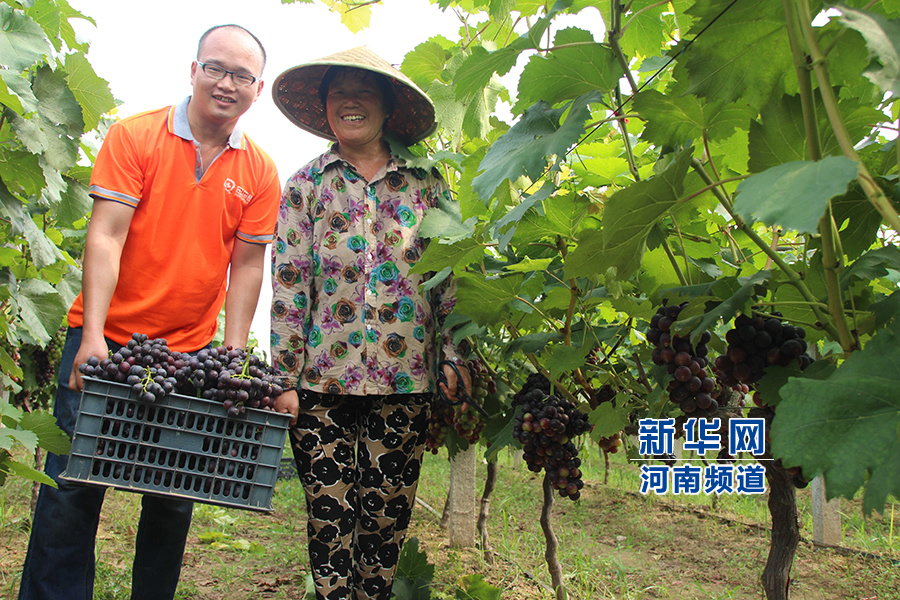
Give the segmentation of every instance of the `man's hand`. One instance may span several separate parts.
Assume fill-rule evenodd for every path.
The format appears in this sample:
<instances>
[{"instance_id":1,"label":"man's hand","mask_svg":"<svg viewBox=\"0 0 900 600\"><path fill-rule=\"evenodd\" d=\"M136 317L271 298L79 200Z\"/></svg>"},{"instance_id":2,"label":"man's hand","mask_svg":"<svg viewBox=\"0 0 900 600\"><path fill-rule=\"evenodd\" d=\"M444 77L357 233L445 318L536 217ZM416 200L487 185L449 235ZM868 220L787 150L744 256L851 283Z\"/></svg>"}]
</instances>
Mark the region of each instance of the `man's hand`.
<instances>
[{"instance_id":1,"label":"man's hand","mask_svg":"<svg viewBox=\"0 0 900 600\"><path fill-rule=\"evenodd\" d=\"M109 350L105 340L101 337L99 341L92 341L86 338L82 338L82 342L76 355L74 361L72 371L69 378L69 388L73 390L82 391L84 386L82 376L78 369L82 363L86 363L91 356L95 356L100 360L107 358L109 354Z\"/></svg>"},{"instance_id":2,"label":"man's hand","mask_svg":"<svg viewBox=\"0 0 900 600\"><path fill-rule=\"evenodd\" d=\"M284 392L275 398L274 410L279 413L293 415L289 425L293 426L296 424L299 412L299 396L297 390L292 388L282 391Z\"/></svg>"},{"instance_id":3,"label":"man's hand","mask_svg":"<svg viewBox=\"0 0 900 600\"><path fill-rule=\"evenodd\" d=\"M459 383L455 371L448 365L443 365L443 373L446 379L447 384L440 383L439 385L448 399L453 402L461 401L457 396ZM468 371L465 365L457 365L457 367L465 390L471 398L472 390L472 386Z\"/></svg>"}]
</instances>

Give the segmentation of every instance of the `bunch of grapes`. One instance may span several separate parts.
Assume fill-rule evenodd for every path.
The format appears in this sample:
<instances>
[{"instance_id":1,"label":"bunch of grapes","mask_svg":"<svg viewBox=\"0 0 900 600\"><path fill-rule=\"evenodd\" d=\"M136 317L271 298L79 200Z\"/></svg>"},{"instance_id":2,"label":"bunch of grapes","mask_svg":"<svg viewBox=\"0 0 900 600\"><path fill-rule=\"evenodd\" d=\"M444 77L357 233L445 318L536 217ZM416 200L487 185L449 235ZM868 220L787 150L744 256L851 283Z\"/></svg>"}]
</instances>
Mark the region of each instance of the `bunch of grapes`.
<instances>
[{"instance_id":1,"label":"bunch of grapes","mask_svg":"<svg viewBox=\"0 0 900 600\"><path fill-rule=\"evenodd\" d=\"M687 336L675 336L673 327L684 305L660 307L651 319L651 326L646 335L649 342L655 345L651 358L655 364L666 366L669 373L674 379L668 385L669 399L680 407L684 413L700 416L715 412L719 406L715 396L717 392L716 381L708 375L706 368L708 364L708 344L712 335L706 330L702 335L695 349Z\"/></svg>"},{"instance_id":2,"label":"bunch of grapes","mask_svg":"<svg viewBox=\"0 0 900 600\"><path fill-rule=\"evenodd\" d=\"M481 413L464 402L454 410L454 427L458 435L464 438L471 444L476 444L486 424L486 419ZM489 395L494 395L497 391L496 384L488 370L479 359L471 359L466 363L472 385L472 392L473 400L482 406Z\"/></svg>"},{"instance_id":3,"label":"bunch of grapes","mask_svg":"<svg viewBox=\"0 0 900 600\"><path fill-rule=\"evenodd\" d=\"M45 348L36 347L31 354L35 369L35 381L40 388L54 383L54 377L56 374L56 366L59 362L61 354L61 346L54 337Z\"/></svg>"},{"instance_id":4,"label":"bunch of grapes","mask_svg":"<svg viewBox=\"0 0 900 600\"><path fill-rule=\"evenodd\" d=\"M235 417L243 413L245 407L274 409L274 399L284 391L276 381L274 371L263 363L259 357L242 349L219 347L200 351L194 356L169 349L164 338L151 339L145 334L135 333L127 344L107 358L91 357L88 362L79 366L79 371L84 375L130 385L143 401L152 402L174 392L222 402L229 415Z\"/></svg>"},{"instance_id":5,"label":"bunch of grapes","mask_svg":"<svg viewBox=\"0 0 900 600\"><path fill-rule=\"evenodd\" d=\"M454 407L445 402L438 400L432 404L427 429L425 446L427 450L434 454L438 454L440 448L445 445L448 433L453 425L455 412Z\"/></svg>"},{"instance_id":6,"label":"bunch of grapes","mask_svg":"<svg viewBox=\"0 0 900 600\"><path fill-rule=\"evenodd\" d=\"M551 392L551 384L547 377L540 373L530 373L527 377L525 382L517 393L513 396L512 403L513 408L523 403L523 399L534 390L540 390L544 396L549 396Z\"/></svg>"},{"instance_id":7,"label":"bunch of grapes","mask_svg":"<svg viewBox=\"0 0 900 600\"><path fill-rule=\"evenodd\" d=\"M175 391L177 382L174 376L179 364L184 355L168 348L166 339L160 338L150 340L146 334L135 333L126 345L106 358L90 357L87 362L79 365L79 372L83 375L131 386L140 399L146 402L156 401Z\"/></svg>"},{"instance_id":8,"label":"bunch of grapes","mask_svg":"<svg viewBox=\"0 0 900 600\"><path fill-rule=\"evenodd\" d=\"M596 392L596 399L598 404L601 404L605 402L613 402L618 392L618 390L613 387L609 384L605 384Z\"/></svg>"},{"instance_id":9,"label":"bunch of grapes","mask_svg":"<svg viewBox=\"0 0 900 600\"><path fill-rule=\"evenodd\" d=\"M275 398L283 392L281 385L277 382L274 370L263 362L258 356L241 348L219 347L201 350L194 356L182 355L182 365L173 372L179 391L188 395L198 395L204 399L221 401L231 417L242 415L246 407L274 410Z\"/></svg>"},{"instance_id":10,"label":"bunch of grapes","mask_svg":"<svg viewBox=\"0 0 900 600\"><path fill-rule=\"evenodd\" d=\"M727 350L725 354L715 359L714 370L724 384L747 393L750 386L763 377L766 367L772 365L786 366L796 360L802 370L811 364L812 359L806 352L805 329L782 323L780 313L775 312L772 317L767 318L757 314L750 316L742 314L735 319L733 328L726 333Z\"/></svg>"},{"instance_id":11,"label":"bunch of grapes","mask_svg":"<svg viewBox=\"0 0 900 600\"><path fill-rule=\"evenodd\" d=\"M530 470L537 473L544 469L551 484L561 496L574 500L579 498L583 483L580 469L581 461L578 457L578 450L572 440L577 436L587 432L592 428L585 414L568 401L554 396L548 396L538 388L533 388L520 397L521 411L516 414L512 436L523 445L523 457Z\"/></svg>"},{"instance_id":12,"label":"bunch of grapes","mask_svg":"<svg viewBox=\"0 0 900 600\"><path fill-rule=\"evenodd\" d=\"M466 402L453 406L445 402L436 402L432 407L428 425L428 432L426 440L426 448L436 455L439 448L445 444L450 428L453 428L458 436L465 439L470 444L475 444L479 441L481 432L486 424L486 419L478 410L472 407ZM483 407L487 397L497 393L496 383L490 373L478 358L469 360L466 364L472 385L472 399Z\"/></svg>"},{"instance_id":13,"label":"bunch of grapes","mask_svg":"<svg viewBox=\"0 0 900 600\"><path fill-rule=\"evenodd\" d=\"M620 435L620 433L616 433L611 436L599 439L599 445L601 450L608 453L613 454L617 453L619 448L623 445Z\"/></svg>"}]
</instances>

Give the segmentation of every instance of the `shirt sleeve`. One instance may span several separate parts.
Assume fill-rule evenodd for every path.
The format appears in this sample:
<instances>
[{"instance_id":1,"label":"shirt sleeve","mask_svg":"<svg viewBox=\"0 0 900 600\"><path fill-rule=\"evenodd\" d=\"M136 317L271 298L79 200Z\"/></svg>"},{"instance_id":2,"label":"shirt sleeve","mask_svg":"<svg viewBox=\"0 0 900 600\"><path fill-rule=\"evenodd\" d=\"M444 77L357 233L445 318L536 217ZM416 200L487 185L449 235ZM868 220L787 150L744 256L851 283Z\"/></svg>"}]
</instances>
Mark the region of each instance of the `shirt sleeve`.
<instances>
[{"instance_id":1,"label":"shirt sleeve","mask_svg":"<svg viewBox=\"0 0 900 600\"><path fill-rule=\"evenodd\" d=\"M142 198L144 189L144 176L137 145L126 126L121 123L114 123L109 129L99 151L92 170L89 191L90 195L96 199L115 201L136 208Z\"/></svg>"},{"instance_id":2,"label":"shirt sleeve","mask_svg":"<svg viewBox=\"0 0 900 600\"><path fill-rule=\"evenodd\" d=\"M287 389L298 386L304 361L304 346L309 324L312 297L313 273L311 256L312 240L312 219L309 204L314 189L303 168L288 180L282 193L272 249L272 278L273 292L271 318L271 350L273 367Z\"/></svg>"},{"instance_id":3,"label":"shirt sleeve","mask_svg":"<svg viewBox=\"0 0 900 600\"><path fill-rule=\"evenodd\" d=\"M257 191L242 215L240 224L234 236L245 242L255 244L267 244L273 241L281 191L277 170L273 161L267 155L261 153L255 158L258 163L253 171L260 174L257 184Z\"/></svg>"}]
</instances>

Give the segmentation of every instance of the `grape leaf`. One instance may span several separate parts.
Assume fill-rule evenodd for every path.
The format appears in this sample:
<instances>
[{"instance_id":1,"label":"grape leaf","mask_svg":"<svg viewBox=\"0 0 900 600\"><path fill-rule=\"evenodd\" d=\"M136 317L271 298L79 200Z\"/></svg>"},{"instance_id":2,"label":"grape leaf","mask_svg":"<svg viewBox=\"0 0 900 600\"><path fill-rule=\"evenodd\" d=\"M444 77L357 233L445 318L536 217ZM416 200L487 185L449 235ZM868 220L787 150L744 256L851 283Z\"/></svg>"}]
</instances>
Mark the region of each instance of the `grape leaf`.
<instances>
[{"instance_id":1,"label":"grape leaf","mask_svg":"<svg viewBox=\"0 0 900 600\"><path fill-rule=\"evenodd\" d=\"M47 38L53 45L58 53L62 48L60 36L61 15L60 11L51 0L34 0L33 3L25 8L25 13L41 26Z\"/></svg>"},{"instance_id":2,"label":"grape leaf","mask_svg":"<svg viewBox=\"0 0 900 600\"><path fill-rule=\"evenodd\" d=\"M78 156L79 145L78 141L69 136L67 128L56 125L49 121L41 115L36 115L32 118L26 119L13 113L8 120L11 126L27 150L35 154L42 154L49 165L58 171L65 172L76 164Z\"/></svg>"},{"instance_id":3,"label":"grape leaf","mask_svg":"<svg viewBox=\"0 0 900 600\"><path fill-rule=\"evenodd\" d=\"M627 407L616 408L612 402L604 402L588 414L589 422L594 425L590 435L596 441L609 437L617 433L630 424L628 417L629 411Z\"/></svg>"},{"instance_id":4,"label":"grape leaf","mask_svg":"<svg viewBox=\"0 0 900 600\"><path fill-rule=\"evenodd\" d=\"M512 437L513 426L512 425L516 415L522 411L522 406L517 406L505 419L495 418L489 421L483 433L485 439L490 440L490 446L485 450L484 458L489 461L495 460L499 451L506 447L512 447L516 448L520 447L519 443Z\"/></svg>"},{"instance_id":5,"label":"grape leaf","mask_svg":"<svg viewBox=\"0 0 900 600\"><path fill-rule=\"evenodd\" d=\"M49 342L60 327L68 309L61 301L59 295L53 287L46 282L36 279L26 279L21 282L15 301L18 307L22 323L32 336L43 345Z\"/></svg>"},{"instance_id":6,"label":"grape leaf","mask_svg":"<svg viewBox=\"0 0 900 600\"><path fill-rule=\"evenodd\" d=\"M691 331L691 342L695 344L704 331L715 329L720 319L725 322L729 322L740 312L747 312L749 301L755 296L756 287L766 282L770 276L770 271L759 271L753 275L741 278L731 277L723 277L711 283L707 284L677 288L668 288L665 292L674 296L703 297L708 297L721 299L713 309L700 316L678 320L678 332Z\"/></svg>"},{"instance_id":7,"label":"grape leaf","mask_svg":"<svg viewBox=\"0 0 900 600\"><path fill-rule=\"evenodd\" d=\"M589 229L579 240L579 245L566 259L565 271L567 277L578 277L607 272L609 268L614 268L620 281L625 280L637 271L646 247L646 239L658 220L670 211L681 197L685 177L691 158L691 148L681 151L664 172L653 178L638 182L614 194L607 200L603 217L603 227L599 234Z\"/></svg>"},{"instance_id":8,"label":"grape leaf","mask_svg":"<svg viewBox=\"0 0 900 600\"><path fill-rule=\"evenodd\" d=\"M524 68L519 83L517 102L512 110L513 114L520 114L528 107L541 100L553 105L563 101L568 101L595 90L606 92L614 90L623 72L609 46L594 42L592 33L580 29L570 28L558 31L554 43L557 48L546 55L534 54Z\"/></svg>"},{"instance_id":9,"label":"grape leaf","mask_svg":"<svg viewBox=\"0 0 900 600\"><path fill-rule=\"evenodd\" d=\"M865 484L863 507L865 514L882 510L888 493L900 498L900 440L896 434L900 422L900 399L896 392L900 382L900 323L895 322L889 328L878 331L862 351L856 351L825 380L791 379L780 390L781 398L771 432L773 455L781 459L786 465L802 467L805 476L824 475L828 496L852 498L858 489Z\"/></svg>"},{"instance_id":10,"label":"grape leaf","mask_svg":"<svg viewBox=\"0 0 900 600\"><path fill-rule=\"evenodd\" d=\"M454 310L460 312L481 325L489 325L504 321L511 313L511 304L517 299L519 294L523 289L524 278L519 275L515 275L494 279L477 279L470 277L461 277L458 281L456 304Z\"/></svg>"},{"instance_id":11,"label":"grape leaf","mask_svg":"<svg viewBox=\"0 0 900 600\"><path fill-rule=\"evenodd\" d=\"M21 110L16 112L21 115L37 110L38 101L31 87L31 83L30 78L26 78L22 73L15 72L8 69L2 69L0 74L9 91L15 95L15 103L18 103ZM3 104L15 108L12 104L7 104L4 100Z\"/></svg>"},{"instance_id":12,"label":"grape leaf","mask_svg":"<svg viewBox=\"0 0 900 600\"><path fill-rule=\"evenodd\" d=\"M559 341L563 337L557 332L547 332L543 331L524 335L510 341L506 349L508 353L512 354L519 350L525 353L539 353L551 341Z\"/></svg>"},{"instance_id":13,"label":"grape leaf","mask_svg":"<svg viewBox=\"0 0 900 600\"><path fill-rule=\"evenodd\" d=\"M668 11L668 5L661 5L657 0L635 0L629 4L632 12L642 11L638 14L630 14L623 18L623 26L627 26L625 33L620 43L623 51L628 56L655 56L661 53L665 39L666 25L662 18L663 13Z\"/></svg>"},{"instance_id":14,"label":"grape leaf","mask_svg":"<svg viewBox=\"0 0 900 600\"><path fill-rule=\"evenodd\" d=\"M29 255L37 268L41 269L65 258L57 246L48 238L47 233L38 227L31 218L25 218L24 223L25 227L24 232L24 236L28 242Z\"/></svg>"},{"instance_id":15,"label":"grape leaf","mask_svg":"<svg viewBox=\"0 0 900 600\"><path fill-rule=\"evenodd\" d=\"M22 12L12 8L6 3L1 3L0 8L0 63L9 69L16 71L23 71L35 64L45 56L50 54L51 48L41 27L33 20Z\"/></svg>"},{"instance_id":16,"label":"grape leaf","mask_svg":"<svg viewBox=\"0 0 900 600\"><path fill-rule=\"evenodd\" d=\"M842 16L840 23L859 32L865 40L870 53L870 58L878 59L862 73L884 92L900 93L900 23L896 20L889 20L878 14L843 6L839 8Z\"/></svg>"},{"instance_id":17,"label":"grape leaf","mask_svg":"<svg viewBox=\"0 0 900 600\"><path fill-rule=\"evenodd\" d=\"M541 101L527 109L521 119L491 146L479 166L480 174L473 179L473 187L480 198L487 204L497 186L505 179L513 181L523 174L534 180L541 176L548 165L548 157L564 157L571 146L577 142L585 132L585 121L591 116L590 103L600 101L599 92L590 92L561 108L553 110L547 102ZM568 113L565 122L560 125L560 118L564 113Z\"/></svg>"},{"instance_id":18,"label":"grape leaf","mask_svg":"<svg viewBox=\"0 0 900 600\"><path fill-rule=\"evenodd\" d=\"M76 221L80 220L91 211L93 201L88 192L88 187L77 181L67 177L63 178L67 185L63 192L59 203L55 208L55 215L58 225L65 226L70 226Z\"/></svg>"},{"instance_id":19,"label":"grape leaf","mask_svg":"<svg viewBox=\"0 0 900 600\"><path fill-rule=\"evenodd\" d=\"M842 288L847 288L855 280L869 281L889 276L888 268L900 272L900 250L894 246L884 246L866 252L841 273L840 281Z\"/></svg>"},{"instance_id":20,"label":"grape leaf","mask_svg":"<svg viewBox=\"0 0 900 600\"><path fill-rule=\"evenodd\" d=\"M453 81L457 100L463 100L476 94L489 84L495 73L501 76L509 72L515 65L519 56L523 51L539 47L541 38L553 19L564 7L562 3L557 2L547 15L537 21L528 32L520 36L509 44L491 53L482 46L474 46L471 53L460 66L454 76Z\"/></svg>"},{"instance_id":21,"label":"grape leaf","mask_svg":"<svg viewBox=\"0 0 900 600\"><path fill-rule=\"evenodd\" d=\"M699 19L683 39L694 41L683 57L679 59L675 72L676 79L689 81L687 93L700 96L715 104L726 104L739 101L755 113L763 107L774 93L782 89L796 89L797 85L788 38L785 32L784 9L781 0L759 0L735 3L731 0L698 0L687 12ZM703 34L698 34L716 19ZM686 69L688 77L683 77Z\"/></svg>"},{"instance_id":22,"label":"grape leaf","mask_svg":"<svg viewBox=\"0 0 900 600\"><path fill-rule=\"evenodd\" d=\"M85 131L89 131L98 126L101 116L115 108L116 102L109 88L108 82L97 75L85 56L77 53L67 55L65 64L68 86L81 108Z\"/></svg>"},{"instance_id":23,"label":"grape leaf","mask_svg":"<svg viewBox=\"0 0 900 600\"><path fill-rule=\"evenodd\" d=\"M454 272L458 273L462 271L470 264L480 259L483 254L483 246L471 237L451 244L441 244L436 240L429 243L425 251L416 264L411 268L410 273L427 273L433 271L440 271L446 268L452 268Z\"/></svg>"},{"instance_id":24,"label":"grape leaf","mask_svg":"<svg viewBox=\"0 0 900 600\"><path fill-rule=\"evenodd\" d=\"M450 52L445 49L433 38L420 44L405 55L401 66L403 73L410 77L421 89L427 90L435 80L441 81L446 62L450 57Z\"/></svg>"},{"instance_id":25,"label":"grape leaf","mask_svg":"<svg viewBox=\"0 0 900 600\"><path fill-rule=\"evenodd\" d=\"M767 225L778 225L804 233L814 233L830 199L846 193L849 184L857 177L858 163L842 156L831 156L818 161L796 161L770 168L741 182L737 187L738 194L733 210L747 221L761 221Z\"/></svg>"},{"instance_id":26,"label":"grape leaf","mask_svg":"<svg viewBox=\"0 0 900 600\"><path fill-rule=\"evenodd\" d=\"M657 144L672 146L683 145L693 140L699 140L706 131L710 140L721 140L730 137L736 129L744 129L749 121L749 113L740 105L713 106L694 96L664 95L653 89L639 93L634 99L634 108L648 121L642 137Z\"/></svg>"},{"instance_id":27,"label":"grape leaf","mask_svg":"<svg viewBox=\"0 0 900 600\"><path fill-rule=\"evenodd\" d=\"M38 441L37 435L33 432L17 428L3 427L0 431L0 448L10 450L14 442L17 442L26 448L32 454L37 447Z\"/></svg>"},{"instance_id":28,"label":"grape leaf","mask_svg":"<svg viewBox=\"0 0 900 600\"><path fill-rule=\"evenodd\" d=\"M27 196L37 196L46 184L40 164L38 156L29 152L18 150L12 150L5 147L0 147L0 178L9 185L18 186L17 193Z\"/></svg>"},{"instance_id":29,"label":"grape leaf","mask_svg":"<svg viewBox=\"0 0 900 600\"><path fill-rule=\"evenodd\" d=\"M559 375L576 369L582 367L585 363L585 358L592 348L593 344L584 344L580 347L560 344L555 346L550 350L545 352L544 360L542 362L543 366L549 371L552 379L559 379Z\"/></svg>"},{"instance_id":30,"label":"grape leaf","mask_svg":"<svg viewBox=\"0 0 900 600\"><path fill-rule=\"evenodd\" d=\"M430 585L428 581L420 578L414 579L399 576L394 580L391 597L396 600L431 600Z\"/></svg>"},{"instance_id":31,"label":"grape leaf","mask_svg":"<svg viewBox=\"0 0 900 600\"><path fill-rule=\"evenodd\" d=\"M545 180L539 190L532 194L521 199L517 205L497 221L496 230L501 231L508 223L519 223L530 208L550 197L557 189L553 181Z\"/></svg>"},{"instance_id":32,"label":"grape leaf","mask_svg":"<svg viewBox=\"0 0 900 600\"><path fill-rule=\"evenodd\" d=\"M455 596L456 600L499 600L501 596L501 590L492 586L483 580L483 575L479 574L473 574L462 576L459 580L464 589L457 589Z\"/></svg>"},{"instance_id":33,"label":"grape leaf","mask_svg":"<svg viewBox=\"0 0 900 600\"><path fill-rule=\"evenodd\" d=\"M771 101L762 112L761 121L755 120L750 122L749 139L750 160L748 166L751 172L757 173L786 162L809 160L810 156L801 103L799 96L785 95ZM838 105L849 134L853 140L859 140L868 134L873 126L884 118L884 114L854 99L844 99ZM822 156L841 154L839 143L833 131L820 95L816 93L816 113L819 118L819 134Z\"/></svg>"},{"instance_id":34,"label":"grape leaf","mask_svg":"<svg viewBox=\"0 0 900 600\"><path fill-rule=\"evenodd\" d=\"M38 446L46 451L61 455L65 455L69 453L71 442L67 434L57 426L56 419L51 413L44 411L34 411L30 413L25 413L19 422L19 426L34 433L37 437Z\"/></svg>"},{"instance_id":35,"label":"grape leaf","mask_svg":"<svg viewBox=\"0 0 900 600\"><path fill-rule=\"evenodd\" d=\"M8 457L4 460L0 460L0 470L17 475L24 478L56 488L57 486L56 482L44 473L24 464L15 461Z\"/></svg>"}]
</instances>

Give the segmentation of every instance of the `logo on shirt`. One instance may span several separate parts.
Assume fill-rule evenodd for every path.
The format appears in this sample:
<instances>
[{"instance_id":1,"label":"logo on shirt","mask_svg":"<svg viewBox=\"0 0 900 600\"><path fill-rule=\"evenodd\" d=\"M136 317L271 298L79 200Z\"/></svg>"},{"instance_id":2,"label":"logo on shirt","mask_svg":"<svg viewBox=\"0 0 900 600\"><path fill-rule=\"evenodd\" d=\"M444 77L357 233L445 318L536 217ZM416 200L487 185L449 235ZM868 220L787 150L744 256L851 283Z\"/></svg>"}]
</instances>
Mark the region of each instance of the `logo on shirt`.
<instances>
[{"instance_id":1,"label":"logo on shirt","mask_svg":"<svg viewBox=\"0 0 900 600\"><path fill-rule=\"evenodd\" d=\"M224 188L227 193L236 195L244 204L248 204L254 196L237 184L230 178L226 178L224 184Z\"/></svg>"}]
</instances>

